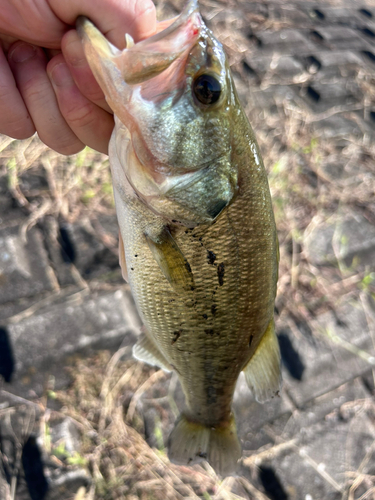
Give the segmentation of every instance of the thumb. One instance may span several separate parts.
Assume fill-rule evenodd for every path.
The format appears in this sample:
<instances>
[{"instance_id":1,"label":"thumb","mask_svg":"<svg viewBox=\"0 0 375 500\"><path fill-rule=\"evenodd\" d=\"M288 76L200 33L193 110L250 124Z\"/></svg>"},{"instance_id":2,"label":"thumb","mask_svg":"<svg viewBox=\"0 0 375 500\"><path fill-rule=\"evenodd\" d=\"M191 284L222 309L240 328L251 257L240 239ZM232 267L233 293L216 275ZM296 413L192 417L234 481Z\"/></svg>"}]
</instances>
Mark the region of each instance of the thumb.
<instances>
[{"instance_id":1,"label":"thumb","mask_svg":"<svg viewBox=\"0 0 375 500\"><path fill-rule=\"evenodd\" d=\"M74 26L76 20L79 15L83 15L89 18L114 45L121 49L125 48L125 39L124 35L128 33L137 41L152 35L156 30L156 18L155 7L152 0L47 0L54 13L66 24Z\"/></svg>"}]
</instances>

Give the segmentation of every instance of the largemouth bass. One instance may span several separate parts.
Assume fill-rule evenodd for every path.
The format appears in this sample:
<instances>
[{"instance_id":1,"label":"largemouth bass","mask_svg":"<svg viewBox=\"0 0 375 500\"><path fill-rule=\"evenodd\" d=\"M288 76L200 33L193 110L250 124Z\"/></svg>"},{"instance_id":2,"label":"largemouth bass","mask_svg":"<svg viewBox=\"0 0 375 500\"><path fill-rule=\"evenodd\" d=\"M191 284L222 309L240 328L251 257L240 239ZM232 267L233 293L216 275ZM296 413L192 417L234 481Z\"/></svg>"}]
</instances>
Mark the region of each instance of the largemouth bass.
<instances>
[{"instance_id":1,"label":"largemouth bass","mask_svg":"<svg viewBox=\"0 0 375 500\"><path fill-rule=\"evenodd\" d=\"M115 124L109 151L117 215L120 229L120 262L124 276L130 284L138 310L144 324L144 332L132 351L137 359L177 373L186 399L186 409L177 421L169 439L169 458L177 464L192 464L206 459L220 475L228 475L235 471L241 450L231 406L235 386L240 372L244 371L247 383L257 400L263 402L278 392L280 385L280 353L274 327L273 313L278 270L278 243L267 178L256 139L238 98L223 47L203 23L196 1L190 1L180 16L169 26L150 38L136 43L127 35L127 48L122 51L111 45L89 20L80 17L77 23L88 61L115 115Z\"/></svg>"}]
</instances>

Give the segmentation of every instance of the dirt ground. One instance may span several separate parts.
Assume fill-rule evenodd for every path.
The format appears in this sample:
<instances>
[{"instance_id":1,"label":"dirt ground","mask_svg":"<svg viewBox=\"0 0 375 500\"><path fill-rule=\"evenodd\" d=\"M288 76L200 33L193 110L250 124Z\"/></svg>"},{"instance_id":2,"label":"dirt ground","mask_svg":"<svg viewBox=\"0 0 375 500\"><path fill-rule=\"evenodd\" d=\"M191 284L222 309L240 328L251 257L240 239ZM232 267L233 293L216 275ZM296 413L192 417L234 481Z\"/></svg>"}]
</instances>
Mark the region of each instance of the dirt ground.
<instances>
[{"instance_id":1,"label":"dirt ground","mask_svg":"<svg viewBox=\"0 0 375 500\"><path fill-rule=\"evenodd\" d=\"M45 147L36 137L20 142L0 135L0 400L0 499L51 500L174 499L375 500L375 403L374 399L375 335L375 2L348 0L304 2L270 1L200 0L203 18L227 50L240 98L256 134L267 170L280 242L280 268L276 309L276 327L282 355L284 384L280 398L261 406L253 400L240 376L233 404L244 451L238 476L221 480L207 463L184 468L170 464L166 455L167 438L184 400L176 377L133 360L130 351L141 327L128 286L123 282L118 263L118 232L107 158L88 149L72 157L63 157ZM181 9L181 1L160 1L157 8L160 19L175 16Z\"/></svg>"}]
</instances>

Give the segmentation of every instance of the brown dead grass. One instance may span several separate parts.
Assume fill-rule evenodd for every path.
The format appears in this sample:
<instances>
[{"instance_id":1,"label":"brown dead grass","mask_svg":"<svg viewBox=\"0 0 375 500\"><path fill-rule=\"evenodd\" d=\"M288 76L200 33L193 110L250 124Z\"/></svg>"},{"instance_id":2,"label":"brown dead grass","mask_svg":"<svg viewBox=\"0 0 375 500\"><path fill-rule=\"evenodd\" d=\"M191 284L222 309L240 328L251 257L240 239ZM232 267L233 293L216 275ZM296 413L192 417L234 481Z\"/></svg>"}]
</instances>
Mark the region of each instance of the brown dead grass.
<instances>
[{"instance_id":1,"label":"brown dead grass","mask_svg":"<svg viewBox=\"0 0 375 500\"><path fill-rule=\"evenodd\" d=\"M115 500L125 498L148 500L210 499L227 500L248 498L234 493L233 489L251 492L254 498L263 500L268 498L243 478L228 478L221 482L208 464L189 467L175 466L168 461L164 444L160 444L160 449L153 449L145 442L143 416L137 403L140 398L151 394L156 382L169 383L169 376L164 373L127 358L129 349L124 347L111 358L104 352L89 360L77 360L69 371L74 381L69 390L54 392L54 397L62 406L61 413L74 419L81 429L83 441L81 453L87 462L87 466L94 481L91 491L86 493L85 499ZM160 420L163 427L169 425L160 412Z\"/></svg>"}]
</instances>

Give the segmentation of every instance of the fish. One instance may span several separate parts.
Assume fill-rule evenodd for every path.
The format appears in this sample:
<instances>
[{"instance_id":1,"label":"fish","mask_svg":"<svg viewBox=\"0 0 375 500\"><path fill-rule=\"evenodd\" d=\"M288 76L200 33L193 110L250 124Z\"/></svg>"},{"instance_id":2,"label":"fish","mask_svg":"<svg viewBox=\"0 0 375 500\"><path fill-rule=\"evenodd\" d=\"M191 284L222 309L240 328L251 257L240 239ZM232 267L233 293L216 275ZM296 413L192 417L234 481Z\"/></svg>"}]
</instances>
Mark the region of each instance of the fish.
<instances>
[{"instance_id":1,"label":"fish","mask_svg":"<svg viewBox=\"0 0 375 500\"><path fill-rule=\"evenodd\" d=\"M168 441L169 460L180 465L191 465L206 460L220 476L235 475L242 452L232 408L232 401L238 377L243 371L248 386L258 402L267 401L281 390L280 353L274 323L274 305L278 275L278 242L267 175L253 130L241 105L223 46L203 22L196 0L191 0L172 22L165 22L156 34L137 43L126 34L126 49L120 50L112 45L87 18L79 17L77 27L88 62L115 116L115 124L109 147L109 154L119 231L119 258L123 275L130 285L144 327L141 336L133 348L133 355L139 360L177 374L186 400L185 409L177 419Z\"/></svg>"}]
</instances>

